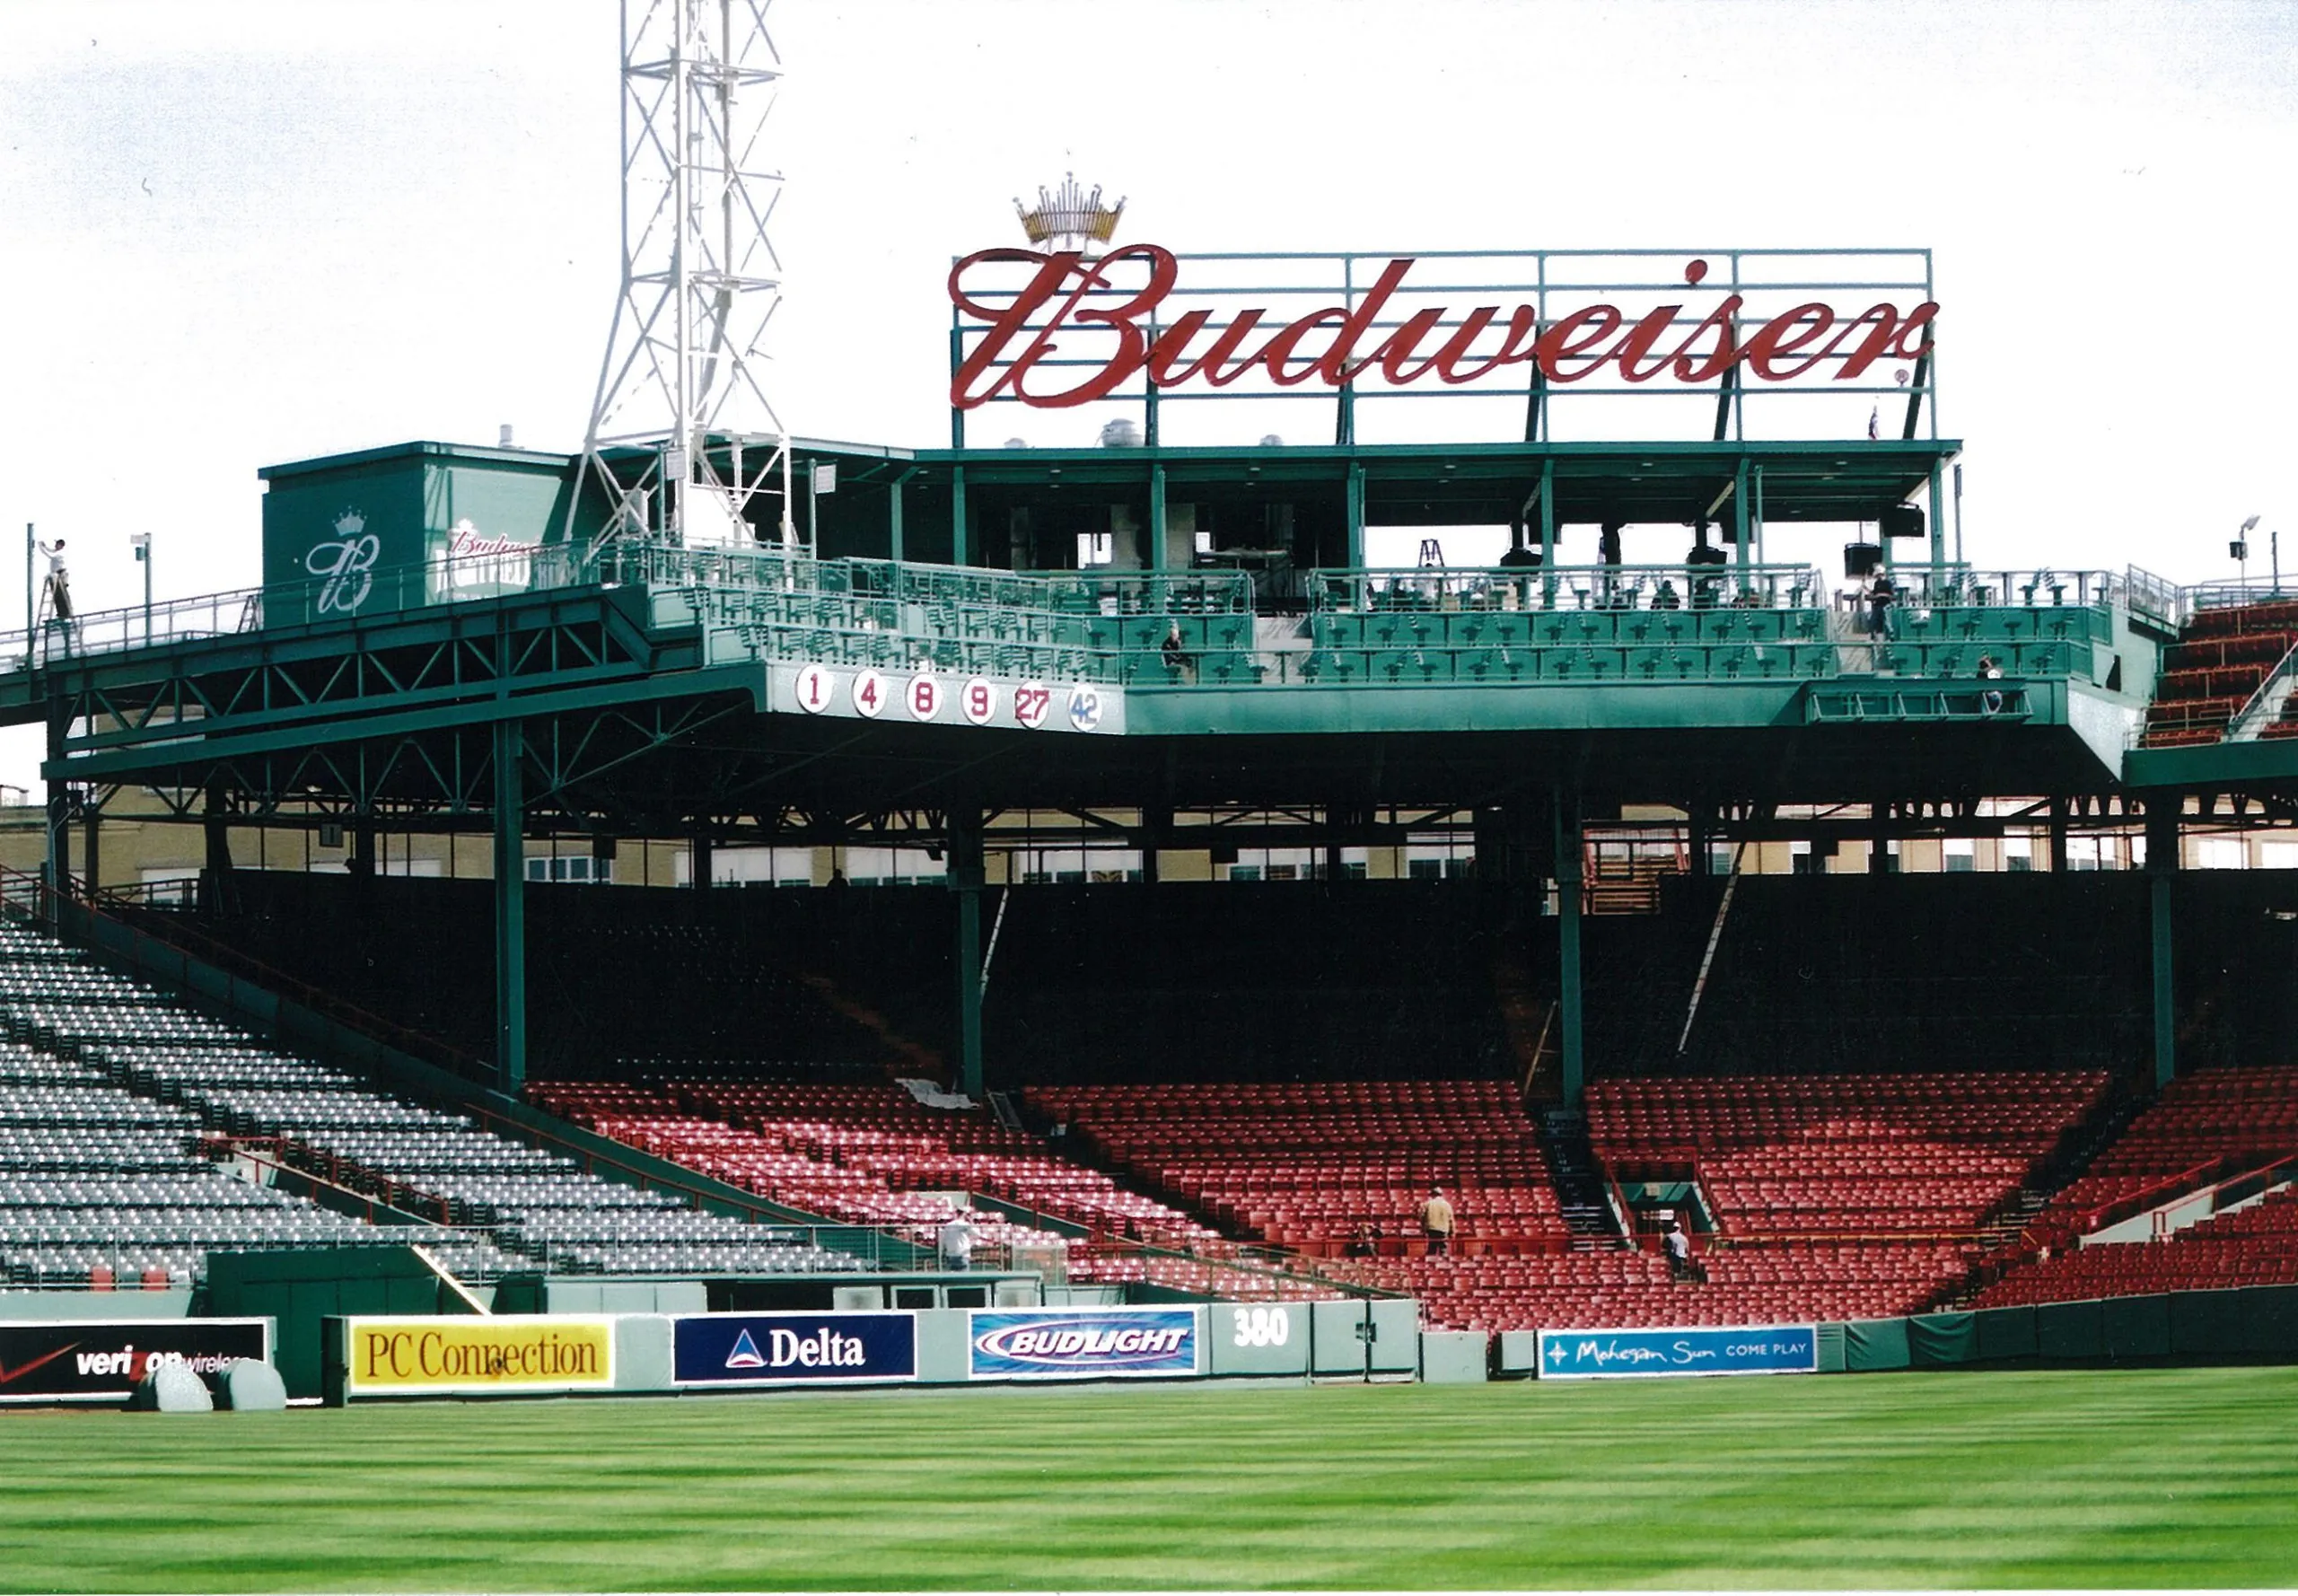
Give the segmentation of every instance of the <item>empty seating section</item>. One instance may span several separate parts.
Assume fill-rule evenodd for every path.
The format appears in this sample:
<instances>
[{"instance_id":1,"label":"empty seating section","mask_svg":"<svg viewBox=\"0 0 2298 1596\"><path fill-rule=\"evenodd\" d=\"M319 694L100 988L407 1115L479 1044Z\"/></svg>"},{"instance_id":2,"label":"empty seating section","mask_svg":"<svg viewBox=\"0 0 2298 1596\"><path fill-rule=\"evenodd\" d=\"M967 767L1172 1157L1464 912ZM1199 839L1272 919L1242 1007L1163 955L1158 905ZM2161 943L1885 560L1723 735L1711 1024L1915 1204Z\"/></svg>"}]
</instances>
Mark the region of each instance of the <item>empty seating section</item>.
<instances>
[{"instance_id":1,"label":"empty seating section","mask_svg":"<svg viewBox=\"0 0 2298 1596\"><path fill-rule=\"evenodd\" d=\"M2198 609L2164 656L2162 670L2146 713L2143 746L2162 747L2215 742L2223 738L2229 723L2298 641L2298 601Z\"/></svg>"},{"instance_id":2,"label":"empty seating section","mask_svg":"<svg viewBox=\"0 0 2298 1596\"><path fill-rule=\"evenodd\" d=\"M767 1229L694 1211L665 1195L615 1186L583 1172L574 1161L499 1137L459 1117L366 1090L349 1075L268 1050L232 1027L179 1007L146 985L110 974L80 953L22 925L0 925L0 1188L8 1213L0 1234L0 1258L13 1280L87 1282L91 1276L191 1280L210 1249L425 1244L456 1274L483 1281L513 1269L770 1274L857 1267L856 1260ZM269 1171L283 1165L441 1223L373 1226L274 1187Z\"/></svg>"},{"instance_id":3,"label":"empty seating section","mask_svg":"<svg viewBox=\"0 0 2298 1596\"><path fill-rule=\"evenodd\" d=\"M2057 1193L2029 1230L2039 1240L2062 1246L2092 1226L2094 1216L2118 1205L2169 1198L2204 1183L2223 1161L2261 1163L2298 1150L2298 1065L2257 1065L2205 1070L2174 1079L2073 1182Z\"/></svg>"},{"instance_id":4,"label":"empty seating section","mask_svg":"<svg viewBox=\"0 0 2298 1596\"><path fill-rule=\"evenodd\" d=\"M864 560L825 561L772 554L653 552L637 576L705 625L713 658L745 654L907 671L1114 681L1257 680L1250 583L1237 573L999 573ZM1176 627L1189 664L1180 669L1164 657L1165 640Z\"/></svg>"},{"instance_id":5,"label":"empty seating section","mask_svg":"<svg viewBox=\"0 0 2298 1596\"><path fill-rule=\"evenodd\" d=\"M1588 1250L1514 1257L1421 1257L1327 1266L1364 1284L1422 1298L1434 1323L1478 1329L1580 1329L1787 1323L1890 1316L1920 1305L1932 1283L1958 1275L1966 1261L1966 1249L1949 1242L1871 1244L1796 1241L1754 1248L1706 1250L1698 1255L1706 1281L1675 1282L1663 1258L1646 1250Z\"/></svg>"},{"instance_id":6,"label":"empty seating section","mask_svg":"<svg viewBox=\"0 0 2298 1596\"><path fill-rule=\"evenodd\" d=\"M1835 674L1838 661L1824 609L1514 609L1488 595L1448 601L1445 607L1319 609L1311 616L1310 651L1299 670L1306 680L1375 683L1496 681L1574 683L1804 679Z\"/></svg>"},{"instance_id":7,"label":"empty seating section","mask_svg":"<svg viewBox=\"0 0 2298 1596\"><path fill-rule=\"evenodd\" d=\"M1624 1162L1669 1162L1695 1172L1726 1238L1815 1235L1880 1237L1928 1232L1969 1234L2020 1188L2023 1178L2103 1097L2109 1083L2105 1072L1969 1072L1838 1076L1699 1077L1599 1082L1590 1089L1588 1106L1591 1142L1616 1170Z\"/></svg>"},{"instance_id":8,"label":"empty seating section","mask_svg":"<svg viewBox=\"0 0 2298 1596\"><path fill-rule=\"evenodd\" d=\"M1026 1093L1033 1108L1072 1130L1119 1170L1250 1237L1314 1257L1338 1258L1367 1225L1399 1253L1418 1232L1413 1215L1434 1185L1444 1187L1454 1205L1463 1241L1515 1250L1559 1243L1566 1234L1536 1133L1508 1083L1493 1080L1275 1084L1034 1087Z\"/></svg>"},{"instance_id":9,"label":"empty seating section","mask_svg":"<svg viewBox=\"0 0 2298 1596\"><path fill-rule=\"evenodd\" d=\"M1055 1156L1032 1136L1006 1128L978 1109L932 1109L897 1085L671 1081L658 1086L560 1083L533 1088L534 1101L587 1127L785 1206L852 1223L892 1226L928 1246L969 1192L1083 1227L1092 1236L1195 1250L1219 1243L1218 1234L1165 1205L1127 1190L1102 1173ZM988 1257L1065 1249L1064 1235L968 1205ZM1093 1250L1068 1247L1071 1278L1091 1277Z\"/></svg>"},{"instance_id":10,"label":"empty seating section","mask_svg":"<svg viewBox=\"0 0 2298 1596\"><path fill-rule=\"evenodd\" d=\"M2098 1244L2074 1248L2010 1273L1981 1292L1975 1305L1987 1307L2192 1290L2298 1283L2298 1188L2285 1185L2251 1206L2225 1212L2159 1241Z\"/></svg>"}]
</instances>

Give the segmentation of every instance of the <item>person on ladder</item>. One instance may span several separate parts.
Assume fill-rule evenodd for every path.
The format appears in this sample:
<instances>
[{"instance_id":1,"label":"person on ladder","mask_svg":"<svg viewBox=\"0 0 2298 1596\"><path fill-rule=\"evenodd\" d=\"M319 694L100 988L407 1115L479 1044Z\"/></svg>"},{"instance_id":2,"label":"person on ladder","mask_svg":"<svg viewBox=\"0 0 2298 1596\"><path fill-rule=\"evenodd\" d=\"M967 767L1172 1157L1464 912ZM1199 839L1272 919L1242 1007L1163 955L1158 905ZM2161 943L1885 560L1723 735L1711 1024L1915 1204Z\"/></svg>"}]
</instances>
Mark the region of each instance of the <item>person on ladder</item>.
<instances>
[{"instance_id":1,"label":"person on ladder","mask_svg":"<svg viewBox=\"0 0 2298 1596\"><path fill-rule=\"evenodd\" d=\"M40 618L48 624L68 624L74 614L69 591L65 556L66 540L59 537L53 544L39 542L36 547L48 560L48 572L42 589L40 602Z\"/></svg>"}]
</instances>

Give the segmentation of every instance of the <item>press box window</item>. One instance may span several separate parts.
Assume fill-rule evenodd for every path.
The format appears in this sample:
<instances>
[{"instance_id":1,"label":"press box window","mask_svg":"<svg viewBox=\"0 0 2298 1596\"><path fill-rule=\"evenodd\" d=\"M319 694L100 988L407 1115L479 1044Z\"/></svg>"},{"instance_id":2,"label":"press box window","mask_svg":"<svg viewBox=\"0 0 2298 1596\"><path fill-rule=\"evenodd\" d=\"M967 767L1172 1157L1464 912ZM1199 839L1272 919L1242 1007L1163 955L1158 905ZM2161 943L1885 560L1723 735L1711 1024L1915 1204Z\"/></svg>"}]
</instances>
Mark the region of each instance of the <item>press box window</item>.
<instances>
[{"instance_id":1,"label":"press box window","mask_svg":"<svg viewBox=\"0 0 2298 1596\"><path fill-rule=\"evenodd\" d=\"M611 881L612 860L598 860L585 855L557 857L530 857L525 862L526 880L535 882L584 884L601 884Z\"/></svg>"}]
</instances>

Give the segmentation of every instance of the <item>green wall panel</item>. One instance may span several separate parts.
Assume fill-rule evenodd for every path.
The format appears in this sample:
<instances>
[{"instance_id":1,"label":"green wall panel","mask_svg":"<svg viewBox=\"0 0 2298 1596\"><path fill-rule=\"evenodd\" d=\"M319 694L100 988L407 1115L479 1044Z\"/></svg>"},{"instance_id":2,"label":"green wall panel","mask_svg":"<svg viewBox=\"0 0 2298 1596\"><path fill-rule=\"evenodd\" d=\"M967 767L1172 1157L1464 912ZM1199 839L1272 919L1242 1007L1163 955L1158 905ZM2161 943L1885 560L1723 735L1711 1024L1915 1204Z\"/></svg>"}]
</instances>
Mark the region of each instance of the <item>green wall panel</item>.
<instances>
[{"instance_id":1,"label":"green wall panel","mask_svg":"<svg viewBox=\"0 0 2298 1596\"><path fill-rule=\"evenodd\" d=\"M2037 1355L2045 1359L2096 1359L2105 1355L2101 1302L2084 1302L2039 1304L2036 1309Z\"/></svg>"},{"instance_id":2,"label":"green wall panel","mask_svg":"<svg viewBox=\"0 0 2298 1596\"><path fill-rule=\"evenodd\" d=\"M1848 1321L1845 1327L1846 1369L1850 1372L1871 1372L1908 1368L1910 1361L1908 1326L1905 1319Z\"/></svg>"},{"instance_id":3,"label":"green wall panel","mask_svg":"<svg viewBox=\"0 0 2298 1596\"><path fill-rule=\"evenodd\" d=\"M2033 1306L2024 1305L1979 1311L1974 1313L1977 1357L1983 1361L2034 1358L2037 1355L2036 1315Z\"/></svg>"},{"instance_id":4,"label":"green wall panel","mask_svg":"<svg viewBox=\"0 0 2298 1596\"><path fill-rule=\"evenodd\" d=\"M1816 1349L1819 1372L1846 1372L1846 1326L1839 1323L1826 1323L1817 1327Z\"/></svg>"},{"instance_id":5,"label":"green wall panel","mask_svg":"<svg viewBox=\"0 0 2298 1596\"><path fill-rule=\"evenodd\" d=\"M2163 1357L2171 1351L2170 1314L2167 1296L2162 1295L2109 1297L2101 1305L2101 1333L2106 1356L2115 1360Z\"/></svg>"},{"instance_id":6,"label":"green wall panel","mask_svg":"<svg viewBox=\"0 0 2298 1596\"><path fill-rule=\"evenodd\" d=\"M1949 1366L1973 1362L1978 1355L1975 1313L1967 1311L1914 1316L1908 1320L1909 1363L1917 1367Z\"/></svg>"}]
</instances>

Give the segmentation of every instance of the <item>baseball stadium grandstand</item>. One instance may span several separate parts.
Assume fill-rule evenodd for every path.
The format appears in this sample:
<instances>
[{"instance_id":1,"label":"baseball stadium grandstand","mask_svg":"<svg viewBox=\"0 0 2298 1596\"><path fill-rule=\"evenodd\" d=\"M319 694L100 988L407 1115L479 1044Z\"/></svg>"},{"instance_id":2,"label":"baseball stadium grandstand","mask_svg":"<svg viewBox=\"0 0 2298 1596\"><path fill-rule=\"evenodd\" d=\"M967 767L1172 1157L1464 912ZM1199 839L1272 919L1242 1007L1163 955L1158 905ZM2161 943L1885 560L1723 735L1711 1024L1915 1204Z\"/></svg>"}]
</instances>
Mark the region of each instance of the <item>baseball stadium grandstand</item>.
<instances>
[{"instance_id":1,"label":"baseball stadium grandstand","mask_svg":"<svg viewBox=\"0 0 2298 1596\"><path fill-rule=\"evenodd\" d=\"M1923 249L1196 256L1111 241L1118 212L1070 186L1023 218L1036 250L985 250L952 266L948 446L834 443L729 418L706 380L651 432L619 433L616 361L581 452L412 443L266 467L259 587L111 611L44 610L0 640L0 722L47 730L39 855L0 881L0 1261L13 1292L126 1294L219 1311L260 1266L347 1282L414 1252L445 1311L1110 1311L1181 1302L1350 1304L1369 1374L1379 1309L1469 1346L1471 1368L1531 1372L1511 1333L1787 1325L1819 1328L2298 1283L2298 601L2275 580L2180 588L2140 570L1999 570L1967 557L1938 404L1932 259ZM996 405L1066 417L1071 445L968 441ZM281 1310L298 1396L320 1393L320 1309ZM1842 570L1767 557L1767 531L1845 537ZM720 260L703 323L732 351L729 304L767 285ZM708 1378L766 1364L746 1329ZM1241 1315L1235 1346L1290 1332Z\"/></svg>"}]
</instances>

